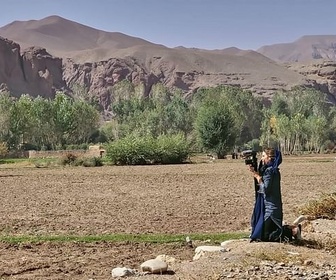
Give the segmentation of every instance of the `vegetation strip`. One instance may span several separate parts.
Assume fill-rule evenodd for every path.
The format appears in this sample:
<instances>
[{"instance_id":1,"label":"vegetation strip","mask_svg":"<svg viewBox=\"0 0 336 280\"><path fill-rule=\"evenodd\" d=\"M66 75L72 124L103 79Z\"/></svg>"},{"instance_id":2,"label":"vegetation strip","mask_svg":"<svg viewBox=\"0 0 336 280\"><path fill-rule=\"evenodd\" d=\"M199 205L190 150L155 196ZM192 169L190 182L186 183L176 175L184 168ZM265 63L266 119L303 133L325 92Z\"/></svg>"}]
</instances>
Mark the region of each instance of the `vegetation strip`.
<instances>
[{"instance_id":1,"label":"vegetation strip","mask_svg":"<svg viewBox=\"0 0 336 280\"><path fill-rule=\"evenodd\" d=\"M220 242L231 239L247 238L248 234L246 233L219 233L203 234L198 234L121 234L99 235L6 235L0 236L0 241L14 244L27 242L31 243L46 242L97 242L101 241L110 242L126 242L143 243L141 242L150 243L161 243L184 242L188 236L193 240L203 241L208 240L213 243Z\"/></svg>"}]
</instances>

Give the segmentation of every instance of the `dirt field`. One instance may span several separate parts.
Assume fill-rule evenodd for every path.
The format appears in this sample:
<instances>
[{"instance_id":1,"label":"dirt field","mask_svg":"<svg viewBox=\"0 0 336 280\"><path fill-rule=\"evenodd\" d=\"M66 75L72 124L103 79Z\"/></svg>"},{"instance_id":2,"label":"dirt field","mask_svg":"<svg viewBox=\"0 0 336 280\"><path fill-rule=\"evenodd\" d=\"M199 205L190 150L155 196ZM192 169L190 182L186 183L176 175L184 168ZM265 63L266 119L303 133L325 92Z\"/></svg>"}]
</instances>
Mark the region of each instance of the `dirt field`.
<instances>
[{"instance_id":1,"label":"dirt field","mask_svg":"<svg viewBox=\"0 0 336 280\"><path fill-rule=\"evenodd\" d=\"M254 198L252 178L242 160L219 160L208 163L205 158L203 163L165 166L138 166L130 167L106 166L98 168L70 167L48 168L39 168L24 166L0 165L0 184L1 188L0 205L0 235L61 235L68 234L81 235L123 233L181 233L187 235L191 233L211 233L240 231L249 232L249 224ZM164 245L98 242L92 243L68 242L43 242L36 244L11 245L7 243L0 243L0 279L111 279L111 269L118 266L136 268L144 261L162 254L170 255L181 261L191 261L194 253L192 249L180 244L168 244ZM335 155L312 157L285 157L281 166L282 178L282 190L284 209L284 219L289 222L295 219L298 214L298 207L310 200L319 198L321 194L335 192L336 172ZM181 277L177 275L164 276L168 279L198 279Z\"/></svg>"}]
</instances>

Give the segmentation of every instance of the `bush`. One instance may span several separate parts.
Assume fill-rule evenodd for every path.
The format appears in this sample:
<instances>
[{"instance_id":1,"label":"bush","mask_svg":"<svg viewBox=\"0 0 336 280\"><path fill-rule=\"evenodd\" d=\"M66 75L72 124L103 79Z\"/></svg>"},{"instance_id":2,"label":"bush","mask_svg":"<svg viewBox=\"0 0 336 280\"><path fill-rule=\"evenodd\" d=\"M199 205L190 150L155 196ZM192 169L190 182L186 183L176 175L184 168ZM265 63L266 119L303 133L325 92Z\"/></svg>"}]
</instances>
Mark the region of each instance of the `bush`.
<instances>
[{"instance_id":1,"label":"bush","mask_svg":"<svg viewBox=\"0 0 336 280\"><path fill-rule=\"evenodd\" d=\"M64 150L64 149L63 145L59 144L55 146L55 150Z\"/></svg>"},{"instance_id":2,"label":"bush","mask_svg":"<svg viewBox=\"0 0 336 280\"><path fill-rule=\"evenodd\" d=\"M1 158L6 157L6 156L8 153L8 148L6 143L4 142L0 142L0 156Z\"/></svg>"},{"instance_id":3,"label":"bush","mask_svg":"<svg viewBox=\"0 0 336 280\"><path fill-rule=\"evenodd\" d=\"M25 151L32 150L39 150L38 146L33 144L28 143L24 143L21 145L21 149Z\"/></svg>"},{"instance_id":4,"label":"bush","mask_svg":"<svg viewBox=\"0 0 336 280\"><path fill-rule=\"evenodd\" d=\"M301 209L301 213L308 216L313 219L323 218L328 219L336 219L336 193L330 193L332 194L324 195L318 200L313 201L309 202Z\"/></svg>"},{"instance_id":5,"label":"bush","mask_svg":"<svg viewBox=\"0 0 336 280\"><path fill-rule=\"evenodd\" d=\"M77 157L76 155L70 152L69 152L67 153L66 153L61 157L60 162L61 165L74 165L75 161L76 161Z\"/></svg>"},{"instance_id":6,"label":"bush","mask_svg":"<svg viewBox=\"0 0 336 280\"><path fill-rule=\"evenodd\" d=\"M157 164L163 164L182 163L189 157L189 149L186 139L181 135L176 135L170 136L164 135L154 139L153 137L147 136L143 137L129 136L111 143L107 145L106 154L107 159L113 163L111 164L124 165L134 165Z\"/></svg>"},{"instance_id":7,"label":"bush","mask_svg":"<svg viewBox=\"0 0 336 280\"><path fill-rule=\"evenodd\" d=\"M155 149L154 144L154 139L151 137L142 137L128 136L124 138L111 143L107 147L106 156L113 164L122 165L140 165L149 164L153 158L153 150Z\"/></svg>"},{"instance_id":8,"label":"bush","mask_svg":"<svg viewBox=\"0 0 336 280\"><path fill-rule=\"evenodd\" d=\"M42 145L40 149L42 151L47 151L48 149L48 147L44 145Z\"/></svg>"},{"instance_id":9,"label":"bush","mask_svg":"<svg viewBox=\"0 0 336 280\"><path fill-rule=\"evenodd\" d=\"M79 145L73 144L68 144L70 145L66 145L66 150L78 150L79 149Z\"/></svg>"},{"instance_id":10,"label":"bush","mask_svg":"<svg viewBox=\"0 0 336 280\"><path fill-rule=\"evenodd\" d=\"M38 158L36 159L32 159L31 161L35 166L37 168L45 168L55 166L58 164L56 162L55 164L55 159L51 158L47 158L41 159L42 158Z\"/></svg>"},{"instance_id":11,"label":"bush","mask_svg":"<svg viewBox=\"0 0 336 280\"><path fill-rule=\"evenodd\" d=\"M189 151L187 142L182 135L175 135L171 136L163 135L158 138L157 143L156 151L155 152L156 158L155 160L159 163L165 164L182 163L187 159L189 155Z\"/></svg>"},{"instance_id":12,"label":"bush","mask_svg":"<svg viewBox=\"0 0 336 280\"><path fill-rule=\"evenodd\" d=\"M84 150L88 150L89 146L87 143L83 143L79 145L79 149Z\"/></svg>"},{"instance_id":13,"label":"bush","mask_svg":"<svg viewBox=\"0 0 336 280\"><path fill-rule=\"evenodd\" d=\"M334 142L330 140L327 140L323 145L321 148L322 152L327 153L332 153L334 151L335 147L336 146Z\"/></svg>"},{"instance_id":14,"label":"bush","mask_svg":"<svg viewBox=\"0 0 336 280\"><path fill-rule=\"evenodd\" d=\"M101 158L95 157L79 157L74 161L74 165L77 166L91 167L95 167L102 166L103 165L102 160Z\"/></svg>"}]
</instances>

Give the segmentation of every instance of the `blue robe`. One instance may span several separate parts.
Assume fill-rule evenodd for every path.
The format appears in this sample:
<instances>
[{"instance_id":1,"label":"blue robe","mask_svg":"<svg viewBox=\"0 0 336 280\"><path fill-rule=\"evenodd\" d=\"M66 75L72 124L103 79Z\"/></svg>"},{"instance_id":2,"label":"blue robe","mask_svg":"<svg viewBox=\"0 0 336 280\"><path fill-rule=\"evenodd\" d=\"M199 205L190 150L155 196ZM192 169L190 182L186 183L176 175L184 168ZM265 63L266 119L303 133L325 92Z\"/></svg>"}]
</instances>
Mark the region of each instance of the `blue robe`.
<instances>
[{"instance_id":1,"label":"blue robe","mask_svg":"<svg viewBox=\"0 0 336 280\"><path fill-rule=\"evenodd\" d=\"M262 183L258 186L256 186L256 196L254 208L251 220L252 232L250 237L251 241L281 241L283 214L282 209L281 186L280 182L281 178L280 172L278 166L282 163L281 153L277 151L275 160L269 164L264 166L260 165L259 168L259 173L262 177ZM264 226L266 220L271 219L276 226L275 230L265 237Z\"/></svg>"}]
</instances>

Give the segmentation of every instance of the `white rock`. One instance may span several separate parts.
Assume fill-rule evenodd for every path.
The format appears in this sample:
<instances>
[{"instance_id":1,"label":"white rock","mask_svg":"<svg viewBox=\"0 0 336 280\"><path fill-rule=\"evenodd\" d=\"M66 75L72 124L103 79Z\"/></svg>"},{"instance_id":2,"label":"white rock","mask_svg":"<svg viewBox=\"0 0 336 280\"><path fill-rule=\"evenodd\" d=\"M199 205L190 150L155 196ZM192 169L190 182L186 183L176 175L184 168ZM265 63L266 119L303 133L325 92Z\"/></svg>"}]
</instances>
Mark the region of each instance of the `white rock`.
<instances>
[{"instance_id":1,"label":"white rock","mask_svg":"<svg viewBox=\"0 0 336 280\"><path fill-rule=\"evenodd\" d=\"M220 251L225 252L225 248L221 246L210 246L204 245L206 246L199 246L195 249L195 253L197 253L201 251L206 252L216 252Z\"/></svg>"},{"instance_id":2,"label":"white rock","mask_svg":"<svg viewBox=\"0 0 336 280\"><path fill-rule=\"evenodd\" d=\"M224 247L233 242L235 240L227 240L221 243L222 248L223 247Z\"/></svg>"},{"instance_id":3,"label":"white rock","mask_svg":"<svg viewBox=\"0 0 336 280\"><path fill-rule=\"evenodd\" d=\"M159 255L154 259L162 261L168 264L171 264L176 262L176 259L173 257L163 254L164 255Z\"/></svg>"},{"instance_id":4,"label":"white rock","mask_svg":"<svg viewBox=\"0 0 336 280\"><path fill-rule=\"evenodd\" d=\"M207 253L210 252L226 252L226 249L221 246L198 246L195 250L195 254L193 258L194 261L199 259Z\"/></svg>"},{"instance_id":5,"label":"white rock","mask_svg":"<svg viewBox=\"0 0 336 280\"><path fill-rule=\"evenodd\" d=\"M158 274L166 272L168 268L168 264L163 261L156 259L150 259L141 264L140 267L143 272L150 272L154 274Z\"/></svg>"},{"instance_id":6,"label":"white rock","mask_svg":"<svg viewBox=\"0 0 336 280\"><path fill-rule=\"evenodd\" d=\"M245 238L241 239L234 239L223 241L221 244L222 247L226 247L228 244L231 244L235 242L248 241L250 240L248 239Z\"/></svg>"},{"instance_id":7,"label":"white rock","mask_svg":"<svg viewBox=\"0 0 336 280\"><path fill-rule=\"evenodd\" d=\"M118 267L113 269L112 270L112 277L121 277L130 276L135 274L135 271L129 268L124 267L120 268L122 267Z\"/></svg>"},{"instance_id":8,"label":"white rock","mask_svg":"<svg viewBox=\"0 0 336 280\"><path fill-rule=\"evenodd\" d=\"M196 253L193 258L193 261L195 261L199 259L206 254L205 253L204 251L200 251Z\"/></svg>"}]
</instances>

